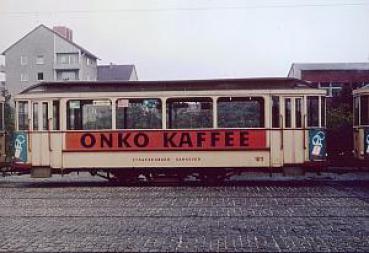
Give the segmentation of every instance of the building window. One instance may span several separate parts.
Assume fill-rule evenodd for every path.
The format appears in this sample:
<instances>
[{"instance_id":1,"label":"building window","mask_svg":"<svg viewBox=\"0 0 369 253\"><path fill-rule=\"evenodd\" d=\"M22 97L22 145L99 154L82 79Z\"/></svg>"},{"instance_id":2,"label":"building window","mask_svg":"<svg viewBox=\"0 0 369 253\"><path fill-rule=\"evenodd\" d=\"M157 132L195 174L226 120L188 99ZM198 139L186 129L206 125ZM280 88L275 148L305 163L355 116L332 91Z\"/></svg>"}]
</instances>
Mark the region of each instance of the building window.
<instances>
[{"instance_id":1,"label":"building window","mask_svg":"<svg viewBox=\"0 0 369 253\"><path fill-rule=\"evenodd\" d=\"M28 60L27 56L21 56L21 65L27 65L28 61Z\"/></svg>"},{"instance_id":2,"label":"building window","mask_svg":"<svg viewBox=\"0 0 369 253\"><path fill-rule=\"evenodd\" d=\"M116 129L162 129L162 107L160 99L152 98L148 98L146 99L118 99L116 103Z\"/></svg>"},{"instance_id":3,"label":"building window","mask_svg":"<svg viewBox=\"0 0 369 253\"><path fill-rule=\"evenodd\" d=\"M41 65L44 64L44 56L40 55L38 55L36 59L36 63L37 65Z\"/></svg>"},{"instance_id":4,"label":"building window","mask_svg":"<svg viewBox=\"0 0 369 253\"><path fill-rule=\"evenodd\" d=\"M72 100L67 103L67 124L68 130L87 130L108 129L112 129L112 105L110 100L103 99L105 100Z\"/></svg>"},{"instance_id":5,"label":"building window","mask_svg":"<svg viewBox=\"0 0 369 253\"><path fill-rule=\"evenodd\" d=\"M87 56L86 60L86 64L89 65L94 65L95 62L92 58L88 58Z\"/></svg>"},{"instance_id":6,"label":"building window","mask_svg":"<svg viewBox=\"0 0 369 253\"><path fill-rule=\"evenodd\" d=\"M259 97L220 97L217 102L218 114L218 126L222 128L239 128L260 127L264 127L264 102L263 98Z\"/></svg>"},{"instance_id":7,"label":"building window","mask_svg":"<svg viewBox=\"0 0 369 253\"><path fill-rule=\"evenodd\" d=\"M57 73L57 80L69 81L70 80L77 80L78 73L75 71L62 71Z\"/></svg>"},{"instance_id":8,"label":"building window","mask_svg":"<svg viewBox=\"0 0 369 253\"><path fill-rule=\"evenodd\" d=\"M60 54L57 54L57 63L60 64L77 64L78 62L78 58L79 58L78 54L67 54L61 53L63 54L58 53Z\"/></svg>"},{"instance_id":9,"label":"building window","mask_svg":"<svg viewBox=\"0 0 369 253\"><path fill-rule=\"evenodd\" d=\"M193 97L188 97L184 98L171 98L167 100L167 129L182 129L205 128L213 128L213 110L212 112L213 103L211 98L203 97L199 98Z\"/></svg>"},{"instance_id":10,"label":"building window","mask_svg":"<svg viewBox=\"0 0 369 253\"><path fill-rule=\"evenodd\" d=\"M44 76L42 72L38 72L40 73L37 73L37 80L40 81L44 80Z\"/></svg>"},{"instance_id":11,"label":"building window","mask_svg":"<svg viewBox=\"0 0 369 253\"><path fill-rule=\"evenodd\" d=\"M21 82L24 82L28 81L28 74L24 73L22 74L21 75Z\"/></svg>"}]
</instances>

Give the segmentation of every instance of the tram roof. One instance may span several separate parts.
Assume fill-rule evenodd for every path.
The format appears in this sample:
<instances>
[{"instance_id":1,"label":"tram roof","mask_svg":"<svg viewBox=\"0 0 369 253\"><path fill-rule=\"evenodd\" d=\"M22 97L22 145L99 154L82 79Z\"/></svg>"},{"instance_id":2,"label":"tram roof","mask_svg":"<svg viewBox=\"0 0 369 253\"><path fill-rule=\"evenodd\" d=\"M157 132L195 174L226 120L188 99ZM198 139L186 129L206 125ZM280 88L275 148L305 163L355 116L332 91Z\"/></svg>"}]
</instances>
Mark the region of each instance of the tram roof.
<instances>
[{"instance_id":1,"label":"tram roof","mask_svg":"<svg viewBox=\"0 0 369 253\"><path fill-rule=\"evenodd\" d=\"M216 90L241 90L248 89L252 90L259 89L309 89L313 88L309 82L293 78L249 78L245 79L222 79L200 80L184 80L162 81L77 81L55 82L42 82L29 87L22 91L20 94L37 93L65 93L88 92L128 92L151 91L167 91Z\"/></svg>"}]
</instances>

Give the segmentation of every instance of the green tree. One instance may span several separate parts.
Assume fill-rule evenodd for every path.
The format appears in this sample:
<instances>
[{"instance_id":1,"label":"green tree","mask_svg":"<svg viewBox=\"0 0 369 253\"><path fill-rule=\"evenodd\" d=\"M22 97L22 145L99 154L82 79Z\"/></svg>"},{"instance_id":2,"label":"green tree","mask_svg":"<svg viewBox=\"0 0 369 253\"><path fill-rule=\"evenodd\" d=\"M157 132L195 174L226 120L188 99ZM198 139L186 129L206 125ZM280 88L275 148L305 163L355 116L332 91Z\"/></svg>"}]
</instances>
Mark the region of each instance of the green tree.
<instances>
[{"instance_id":1,"label":"green tree","mask_svg":"<svg viewBox=\"0 0 369 253\"><path fill-rule=\"evenodd\" d=\"M7 156L12 156L13 149L12 148L12 139L13 133L15 129L14 121L15 113L15 109L12 107L11 96L7 89L3 89L1 94L4 98L5 96L4 113L4 118L6 134L6 150Z\"/></svg>"}]
</instances>

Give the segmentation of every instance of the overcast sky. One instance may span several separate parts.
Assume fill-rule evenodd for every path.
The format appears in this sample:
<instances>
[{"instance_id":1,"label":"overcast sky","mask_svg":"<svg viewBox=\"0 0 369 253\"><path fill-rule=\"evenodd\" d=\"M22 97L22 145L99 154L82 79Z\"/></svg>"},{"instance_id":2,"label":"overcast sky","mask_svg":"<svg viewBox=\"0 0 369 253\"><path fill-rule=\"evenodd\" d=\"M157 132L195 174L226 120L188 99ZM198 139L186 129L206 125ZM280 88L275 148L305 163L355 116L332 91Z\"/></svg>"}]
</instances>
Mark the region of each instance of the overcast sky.
<instances>
[{"instance_id":1,"label":"overcast sky","mask_svg":"<svg viewBox=\"0 0 369 253\"><path fill-rule=\"evenodd\" d=\"M73 30L75 42L89 50L101 59L100 64L135 64L140 80L231 78L267 76L286 76L292 62L369 62L369 0L185 0L20 0L0 0L0 52L4 50L39 24L44 24L51 28L55 25L65 25Z\"/></svg>"}]
</instances>

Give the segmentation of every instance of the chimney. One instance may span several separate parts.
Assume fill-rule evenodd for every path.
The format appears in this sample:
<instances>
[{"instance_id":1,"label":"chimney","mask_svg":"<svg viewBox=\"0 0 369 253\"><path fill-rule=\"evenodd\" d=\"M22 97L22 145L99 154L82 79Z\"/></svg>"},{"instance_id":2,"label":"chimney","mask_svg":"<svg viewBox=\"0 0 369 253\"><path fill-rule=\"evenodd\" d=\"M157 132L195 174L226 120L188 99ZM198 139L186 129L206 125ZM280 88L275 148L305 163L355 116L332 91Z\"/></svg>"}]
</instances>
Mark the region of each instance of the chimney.
<instances>
[{"instance_id":1,"label":"chimney","mask_svg":"<svg viewBox=\"0 0 369 253\"><path fill-rule=\"evenodd\" d=\"M66 39L70 41L73 41L73 32L70 28L63 26L54 26L53 28L53 32L54 31Z\"/></svg>"}]
</instances>

